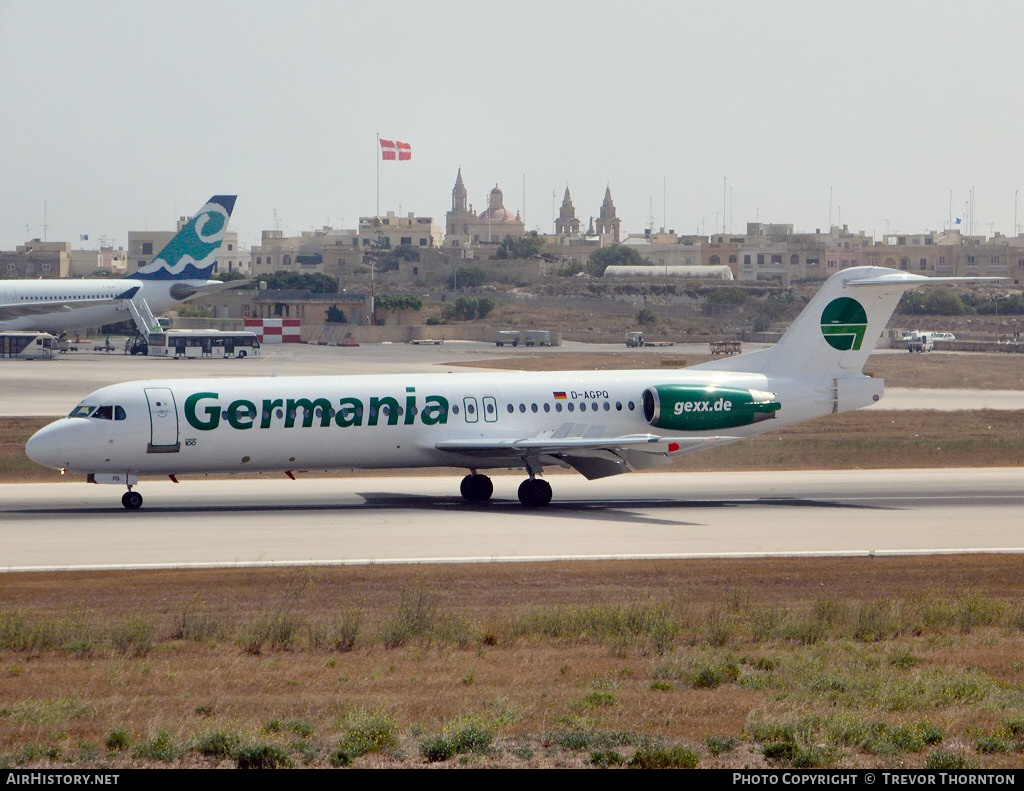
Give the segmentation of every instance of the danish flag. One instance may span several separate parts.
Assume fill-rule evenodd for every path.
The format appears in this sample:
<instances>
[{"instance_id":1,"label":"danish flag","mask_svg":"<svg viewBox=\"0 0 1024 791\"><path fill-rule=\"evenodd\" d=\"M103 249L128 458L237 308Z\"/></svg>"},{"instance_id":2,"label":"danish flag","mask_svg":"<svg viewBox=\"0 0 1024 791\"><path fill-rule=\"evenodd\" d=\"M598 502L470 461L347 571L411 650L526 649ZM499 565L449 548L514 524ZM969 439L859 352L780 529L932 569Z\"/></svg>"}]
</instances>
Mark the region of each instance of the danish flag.
<instances>
[{"instance_id":1,"label":"danish flag","mask_svg":"<svg viewBox=\"0 0 1024 791\"><path fill-rule=\"evenodd\" d=\"M379 138L379 142L381 147L381 158L384 160L398 160L402 161L411 159L411 145L401 141L397 141Z\"/></svg>"}]
</instances>

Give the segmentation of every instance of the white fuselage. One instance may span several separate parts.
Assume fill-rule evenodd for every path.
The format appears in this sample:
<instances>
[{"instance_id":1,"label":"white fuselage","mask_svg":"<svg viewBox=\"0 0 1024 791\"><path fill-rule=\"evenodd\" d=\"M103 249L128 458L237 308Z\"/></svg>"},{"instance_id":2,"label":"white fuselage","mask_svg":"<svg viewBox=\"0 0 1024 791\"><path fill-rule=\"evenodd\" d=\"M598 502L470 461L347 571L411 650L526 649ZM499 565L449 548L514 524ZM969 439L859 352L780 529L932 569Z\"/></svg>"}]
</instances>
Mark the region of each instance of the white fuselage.
<instances>
[{"instance_id":1,"label":"white fuselage","mask_svg":"<svg viewBox=\"0 0 1024 791\"><path fill-rule=\"evenodd\" d=\"M514 455L501 452L470 454L437 449L436 444L448 440L494 440L545 437L615 437L652 433L664 437L724 435L738 439L873 402L882 395L882 380L859 376L839 380L819 378L776 378L754 373L684 370L676 372L642 371L444 374L158 380L120 384L102 388L81 401L82 407L113 406L109 418L67 417L37 432L26 448L31 458L47 466L85 473L151 474L436 466L478 468L521 466ZM781 406L775 419L714 431L676 431L653 428L644 418L641 399L645 387L671 384L747 388L775 393Z\"/></svg>"},{"instance_id":2,"label":"white fuselage","mask_svg":"<svg viewBox=\"0 0 1024 791\"><path fill-rule=\"evenodd\" d=\"M135 287L139 288L133 299L138 300L144 298L154 313L165 310L179 303L170 293L173 285L198 287L207 284L205 280L187 281L175 280L93 279L0 280L0 305L30 305L41 303L61 303L51 311L39 313L29 313L9 319L0 319L0 329L13 330L34 330L56 333L114 323L132 319L126 301L101 302L105 300L116 300L117 296Z\"/></svg>"}]
</instances>

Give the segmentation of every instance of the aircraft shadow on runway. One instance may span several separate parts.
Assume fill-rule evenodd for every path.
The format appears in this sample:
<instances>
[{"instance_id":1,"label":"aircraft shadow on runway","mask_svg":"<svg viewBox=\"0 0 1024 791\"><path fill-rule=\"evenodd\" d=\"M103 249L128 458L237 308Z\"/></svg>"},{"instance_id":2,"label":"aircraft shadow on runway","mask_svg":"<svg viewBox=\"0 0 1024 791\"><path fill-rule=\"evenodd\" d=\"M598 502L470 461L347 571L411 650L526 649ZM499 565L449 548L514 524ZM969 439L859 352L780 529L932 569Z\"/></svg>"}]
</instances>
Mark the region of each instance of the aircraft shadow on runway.
<instances>
[{"instance_id":1,"label":"aircraft shadow on runway","mask_svg":"<svg viewBox=\"0 0 1024 791\"><path fill-rule=\"evenodd\" d=\"M340 514L363 512L370 510L416 510L425 512L498 513L505 515L518 514L527 518L575 518L643 524L680 525L697 525L703 523L656 517L637 512L663 509L743 507L804 507L832 509L881 510L904 510L896 507L798 498L710 499L700 500L660 500L656 499L555 501L546 508L526 509L516 500L494 499L486 503L468 503L459 496L444 497L386 492L359 492L365 503L256 504L231 504L146 507L141 511L126 512L119 508L76 510L80 513L130 513L133 518L144 518L147 514L230 513L258 512L265 513L336 512ZM44 515L75 513L67 508L9 510L9 514Z\"/></svg>"}]
</instances>

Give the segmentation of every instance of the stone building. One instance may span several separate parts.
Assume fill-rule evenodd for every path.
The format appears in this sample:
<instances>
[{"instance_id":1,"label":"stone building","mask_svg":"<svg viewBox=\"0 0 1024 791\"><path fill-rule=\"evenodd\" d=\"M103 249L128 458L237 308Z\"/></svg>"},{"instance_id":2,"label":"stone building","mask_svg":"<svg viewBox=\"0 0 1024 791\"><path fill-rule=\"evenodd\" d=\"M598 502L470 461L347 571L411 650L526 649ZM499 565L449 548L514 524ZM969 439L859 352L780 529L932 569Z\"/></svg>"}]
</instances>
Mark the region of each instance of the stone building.
<instances>
[{"instance_id":1,"label":"stone building","mask_svg":"<svg viewBox=\"0 0 1024 791\"><path fill-rule=\"evenodd\" d=\"M490 192L486 209L477 216L468 200L468 194L462 176L460 167L452 194L452 209L446 214L444 248L473 248L483 245L497 245L508 235L518 238L525 234L525 226L518 213L514 214L503 206L503 193L497 185ZM485 258L489 256L490 252L478 255Z\"/></svg>"},{"instance_id":2,"label":"stone building","mask_svg":"<svg viewBox=\"0 0 1024 791\"><path fill-rule=\"evenodd\" d=\"M67 277L69 272L71 255L71 244L66 242L45 242L38 239L34 239L23 245L18 245L15 251L0 251L0 271L6 277L41 278L45 279Z\"/></svg>"}]
</instances>

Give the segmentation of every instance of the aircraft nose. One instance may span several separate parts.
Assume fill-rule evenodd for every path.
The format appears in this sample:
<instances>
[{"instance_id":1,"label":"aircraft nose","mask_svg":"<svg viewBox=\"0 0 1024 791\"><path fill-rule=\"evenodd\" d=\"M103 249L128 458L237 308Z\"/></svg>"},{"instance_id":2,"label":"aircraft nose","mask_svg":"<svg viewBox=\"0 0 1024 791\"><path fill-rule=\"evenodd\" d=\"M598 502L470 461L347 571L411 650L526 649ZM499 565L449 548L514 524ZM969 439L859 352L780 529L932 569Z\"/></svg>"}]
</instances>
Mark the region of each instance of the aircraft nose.
<instances>
[{"instance_id":1,"label":"aircraft nose","mask_svg":"<svg viewBox=\"0 0 1024 791\"><path fill-rule=\"evenodd\" d=\"M66 466L61 459L60 432L58 424L52 423L38 431L30 437L25 446L26 455L36 463L49 468L59 469Z\"/></svg>"}]
</instances>

